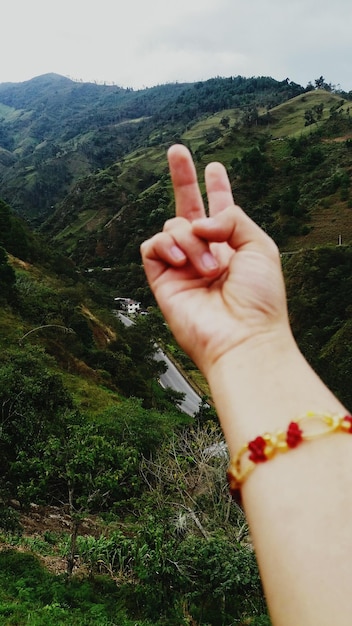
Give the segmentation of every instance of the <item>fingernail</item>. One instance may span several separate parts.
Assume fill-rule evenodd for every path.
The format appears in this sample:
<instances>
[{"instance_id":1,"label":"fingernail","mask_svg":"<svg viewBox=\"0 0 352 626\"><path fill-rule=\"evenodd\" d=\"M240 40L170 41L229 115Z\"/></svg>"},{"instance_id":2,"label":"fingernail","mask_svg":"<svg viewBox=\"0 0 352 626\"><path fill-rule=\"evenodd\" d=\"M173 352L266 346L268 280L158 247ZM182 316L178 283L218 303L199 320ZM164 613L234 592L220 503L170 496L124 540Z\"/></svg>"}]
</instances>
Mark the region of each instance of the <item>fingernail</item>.
<instances>
[{"instance_id":1,"label":"fingernail","mask_svg":"<svg viewBox=\"0 0 352 626\"><path fill-rule=\"evenodd\" d=\"M174 245L171 249L171 253L173 257L176 261L184 260L186 257L186 255L184 253L178 246Z\"/></svg>"},{"instance_id":2,"label":"fingernail","mask_svg":"<svg viewBox=\"0 0 352 626\"><path fill-rule=\"evenodd\" d=\"M218 264L216 260L210 252L205 252L202 256L202 262L205 268L209 270L213 270L217 268Z\"/></svg>"}]
</instances>

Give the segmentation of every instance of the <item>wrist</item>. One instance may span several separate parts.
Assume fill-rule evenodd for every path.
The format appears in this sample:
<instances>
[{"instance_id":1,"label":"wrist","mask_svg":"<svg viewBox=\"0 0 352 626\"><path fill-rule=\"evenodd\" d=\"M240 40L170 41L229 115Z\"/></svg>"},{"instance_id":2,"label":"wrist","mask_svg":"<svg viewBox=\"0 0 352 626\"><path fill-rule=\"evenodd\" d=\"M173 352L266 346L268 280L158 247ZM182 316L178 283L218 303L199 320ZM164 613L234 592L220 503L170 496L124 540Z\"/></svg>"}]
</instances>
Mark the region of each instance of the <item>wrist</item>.
<instances>
[{"instance_id":1,"label":"wrist","mask_svg":"<svg viewBox=\"0 0 352 626\"><path fill-rule=\"evenodd\" d=\"M289 327L278 329L274 332L256 336L219 358L209 371L208 380L217 411L231 455L235 454L243 443L265 432L283 428L292 420L309 411L323 411L338 412L345 409L327 388L309 365L300 351L292 335L291 331Z\"/></svg>"},{"instance_id":2,"label":"wrist","mask_svg":"<svg viewBox=\"0 0 352 626\"><path fill-rule=\"evenodd\" d=\"M283 324L282 326L260 333L251 336L238 345L225 352L210 365L207 374L207 376L210 386L215 389L216 385L227 379L230 372L234 383L237 387L237 381L242 378L248 379L249 384L257 377L269 377L272 373L277 371L277 367L291 358L298 353L300 353L289 326Z\"/></svg>"}]
</instances>

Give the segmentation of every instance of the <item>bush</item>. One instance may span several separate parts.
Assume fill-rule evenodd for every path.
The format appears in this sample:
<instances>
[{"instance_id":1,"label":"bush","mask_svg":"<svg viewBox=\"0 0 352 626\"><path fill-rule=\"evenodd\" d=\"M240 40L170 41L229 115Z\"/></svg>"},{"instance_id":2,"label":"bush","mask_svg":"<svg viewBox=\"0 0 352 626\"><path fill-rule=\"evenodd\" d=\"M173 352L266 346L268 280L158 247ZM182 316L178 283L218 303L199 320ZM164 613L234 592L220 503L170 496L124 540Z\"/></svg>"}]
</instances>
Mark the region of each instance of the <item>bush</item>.
<instances>
[{"instance_id":1,"label":"bush","mask_svg":"<svg viewBox=\"0 0 352 626\"><path fill-rule=\"evenodd\" d=\"M206 539L192 535L182 542L177 551L174 558L183 574L181 588L188 599L192 615L198 621L205 619L213 626L220 626L233 623L234 618L239 618L244 615L262 614L265 610L265 604L255 556L253 550L249 547L236 545L225 536L218 534Z\"/></svg>"},{"instance_id":2,"label":"bush","mask_svg":"<svg viewBox=\"0 0 352 626\"><path fill-rule=\"evenodd\" d=\"M113 626L117 624L121 626L134 626L135 622L128 619L125 612L121 607L119 592L114 582L107 577L100 577L93 580L74 578L67 582L66 576L55 576L44 569L39 560L34 555L21 553L11 550L0 552L0 620L2 624L17 626L82 626Z\"/></svg>"},{"instance_id":3,"label":"bush","mask_svg":"<svg viewBox=\"0 0 352 626\"><path fill-rule=\"evenodd\" d=\"M0 503L0 530L11 533L17 533L17 534L21 533L21 527L18 512L13 509L14 508L9 507L4 503Z\"/></svg>"}]
</instances>

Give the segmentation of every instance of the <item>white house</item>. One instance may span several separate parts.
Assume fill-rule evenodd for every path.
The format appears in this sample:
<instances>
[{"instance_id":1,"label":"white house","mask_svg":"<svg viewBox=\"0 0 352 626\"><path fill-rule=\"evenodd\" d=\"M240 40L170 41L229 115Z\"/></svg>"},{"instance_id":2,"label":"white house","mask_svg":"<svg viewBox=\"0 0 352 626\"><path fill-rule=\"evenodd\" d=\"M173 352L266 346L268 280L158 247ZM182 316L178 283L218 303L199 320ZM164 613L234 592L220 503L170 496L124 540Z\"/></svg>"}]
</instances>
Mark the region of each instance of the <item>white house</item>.
<instances>
[{"instance_id":1,"label":"white house","mask_svg":"<svg viewBox=\"0 0 352 626\"><path fill-rule=\"evenodd\" d=\"M141 307L141 303L134 300L130 298L125 298L117 297L113 300L118 304L118 308L128 313L129 314L134 314L140 311Z\"/></svg>"}]
</instances>

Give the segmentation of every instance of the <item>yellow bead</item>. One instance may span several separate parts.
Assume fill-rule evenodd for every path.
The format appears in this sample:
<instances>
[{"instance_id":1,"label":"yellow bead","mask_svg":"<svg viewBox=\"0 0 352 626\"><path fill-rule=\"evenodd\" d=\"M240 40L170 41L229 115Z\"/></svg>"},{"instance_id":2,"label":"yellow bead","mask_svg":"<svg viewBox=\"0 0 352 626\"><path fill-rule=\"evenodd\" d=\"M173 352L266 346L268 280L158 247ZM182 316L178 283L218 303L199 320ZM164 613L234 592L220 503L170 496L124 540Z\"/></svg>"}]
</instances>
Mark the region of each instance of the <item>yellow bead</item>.
<instances>
[{"instance_id":1,"label":"yellow bead","mask_svg":"<svg viewBox=\"0 0 352 626\"><path fill-rule=\"evenodd\" d=\"M275 449L274 445L267 445L264 449L264 454L267 459L271 459L275 454Z\"/></svg>"},{"instance_id":2,"label":"yellow bead","mask_svg":"<svg viewBox=\"0 0 352 626\"><path fill-rule=\"evenodd\" d=\"M280 441L278 444L277 449L281 452L286 452L289 448L289 447L286 441Z\"/></svg>"}]
</instances>

